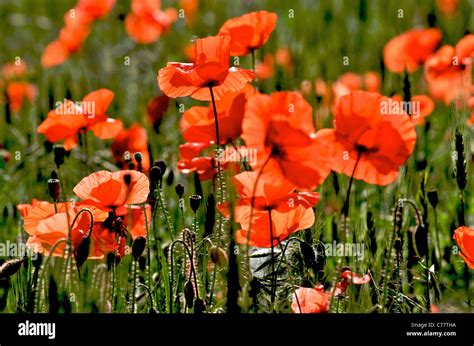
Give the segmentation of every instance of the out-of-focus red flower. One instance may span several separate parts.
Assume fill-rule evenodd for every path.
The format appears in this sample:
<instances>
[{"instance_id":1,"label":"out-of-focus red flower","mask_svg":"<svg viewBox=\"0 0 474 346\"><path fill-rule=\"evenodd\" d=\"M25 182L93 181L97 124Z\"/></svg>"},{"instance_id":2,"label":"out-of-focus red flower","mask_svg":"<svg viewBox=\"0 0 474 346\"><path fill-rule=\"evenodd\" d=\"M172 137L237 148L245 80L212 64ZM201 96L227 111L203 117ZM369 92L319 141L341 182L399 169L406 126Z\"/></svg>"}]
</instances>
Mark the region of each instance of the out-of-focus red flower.
<instances>
[{"instance_id":1,"label":"out-of-focus red flower","mask_svg":"<svg viewBox=\"0 0 474 346\"><path fill-rule=\"evenodd\" d=\"M91 32L93 22L106 16L112 9L115 4L115 0L79 0L76 6L68 11L64 16L64 27L60 30L59 37L48 45L43 52L41 59L41 63L44 68L50 68L64 63L70 55L78 51L81 47Z\"/></svg>"},{"instance_id":2,"label":"out-of-focus red flower","mask_svg":"<svg viewBox=\"0 0 474 346\"><path fill-rule=\"evenodd\" d=\"M275 61L274 57L269 53L265 53L264 57L262 62L257 62L255 67L256 71L256 77L259 79L268 79L274 76L274 69Z\"/></svg>"},{"instance_id":3,"label":"out-of-focus red flower","mask_svg":"<svg viewBox=\"0 0 474 346\"><path fill-rule=\"evenodd\" d=\"M238 17L227 20L222 26L219 31L219 35L228 35L232 37L230 54L233 56L240 56L245 55L254 50L261 48L267 41L271 33L275 28L277 20L277 16L275 13L264 11L257 12L251 12Z\"/></svg>"},{"instance_id":4,"label":"out-of-focus red flower","mask_svg":"<svg viewBox=\"0 0 474 346\"><path fill-rule=\"evenodd\" d=\"M161 124L162 119L168 109L169 103L169 97L165 95L161 95L156 97L149 102L147 107L147 111L148 119L157 133L159 132L159 128Z\"/></svg>"},{"instance_id":5,"label":"out-of-focus red flower","mask_svg":"<svg viewBox=\"0 0 474 346\"><path fill-rule=\"evenodd\" d=\"M122 129L123 125L120 120L112 119L107 116L106 111L113 99L114 93L107 89L100 89L86 95L81 102L80 106L72 101L67 100L54 110L49 111L47 118L38 126L37 132L45 135L48 141L53 142L64 140L65 149L68 150L77 146L77 135L81 132L89 130L93 132L95 136L101 139L107 139L114 138Z\"/></svg>"},{"instance_id":6,"label":"out-of-focus red flower","mask_svg":"<svg viewBox=\"0 0 474 346\"><path fill-rule=\"evenodd\" d=\"M459 5L459 1L457 0L436 0L436 6L445 16L450 17L455 16L458 11Z\"/></svg>"},{"instance_id":7,"label":"out-of-focus red flower","mask_svg":"<svg viewBox=\"0 0 474 346\"><path fill-rule=\"evenodd\" d=\"M199 5L199 0L180 0L179 3L180 8L184 10L185 20L186 20L186 24L191 26L195 22L196 14L198 13Z\"/></svg>"},{"instance_id":8,"label":"out-of-focus red flower","mask_svg":"<svg viewBox=\"0 0 474 346\"><path fill-rule=\"evenodd\" d=\"M246 84L242 90L235 92L229 92L224 94L221 99L215 102L219 127L219 136L221 144L225 144L235 139L241 135L242 131L242 121L245 109L246 102L256 91L250 84ZM180 126L184 139L188 142L197 142L215 144L216 138L214 111L212 104L209 107L195 106L184 112L180 122Z\"/></svg>"},{"instance_id":9,"label":"out-of-focus red flower","mask_svg":"<svg viewBox=\"0 0 474 346\"><path fill-rule=\"evenodd\" d=\"M316 285L314 288L300 287L295 291L293 300L291 306L293 313L325 313L329 311L329 305L331 298L331 293L325 293L323 285Z\"/></svg>"},{"instance_id":10,"label":"out-of-focus red flower","mask_svg":"<svg viewBox=\"0 0 474 346\"><path fill-rule=\"evenodd\" d=\"M29 103L33 103L36 98L37 94L37 89L33 84L25 82L12 82L7 85L6 93L10 108L12 112L19 112L23 105L25 100L29 102Z\"/></svg>"},{"instance_id":11,"label":"out-of-focus red flower","mask_svg":"<svg viewBox=\"0 0 474 346\"><path fill-rule=\"evenodd\" d=\"M275 54L275 60L277 64L283 67L288 71L291 71L293 68L293 61L291 52L289 48L285 47L281 48L278 48Z\"/></svg>"},{"instance_id":12,"label":"out-of-focus red flower","mask_svg":"<svg viewBox=\"0 0 474 346\"><path fill-rule=\"evenodd\" d=\"M463 259L466 264L472 269L474 269L474 229L469 228L465 226L461 226L455 230L453 238L458 245L460 249L459 254Z\"/></svg>"},{"instance_id":13,"label":"out-of-focus red flower","mask_svg":"<svg viewBox=\"0 0 474 346\"><path fill-rule=\"evenodd\" d=\"M471 74L472 68L472 59L474 55L474 35L470 34L461 39L455 47L447 45L444 46L428 58L425 64L424 76L428 84L429 91L433 98L444 101L447 104L458 98L464 99L468 97L472 83L472 78Z\"/></svg>"},{"instance_id":14,"label":"out-of-focus red flower","mask_svg":"<svg viewBox=\"0 0 474 346\"><path fill-rule=\"evenodd\" d=\"M167 95L172 98L190 96L199 100L211 100L210 88L212 88L215 100L219 100L226 92L234 92L242 90L246 83L250 82L254 77L254 72L236 67L229 67L229 54L231 42L230 36L214 36L196 40L195 49L196 60L192 63L182 63L172 62L168 63L167 67L160 69L157 79L160 89Z\"/></svg>"},{"instance_id":15,"label":"out-of-focus red flower","mask_svg":"<svg viewBox=\"0 0 474 346\"><path fill-rule=\"evenodd\" d=\"M362 91L353 91L348 95L342 96L335 110L335 129L325 129L318 132L320 137L332 144L333 155L332 170L365 181L370 184L387 185L395 181L398 176L399 166L403 165L413 151L416 140L416 132L413 124L408 115L403 112L395 114L390 107L389 99L379 94Z\"/></svg>"},{"instance_id":16,"label":"out-of-focus red flower","mask_svg":"<svg viewBox=\"0 0 474 346\"><path fill-rule=\"evenodd\" d=\"M384 64L389 71L396 73L401 74L405 71L411 73L417 70L435 50L440 43L442 35L440 30L436 28L432 28L428 29L413 29L403 33L393 38L385 45L383 53Z\"/></svg>"},{"instance_id":17,"label":"out-of-focus red flower","mask_svg":"<svg viewBox=\"0 0 474 346\"><path fill-rule=\"evenodd\" d=\"M177 18L177 11L173 8L169 8L162 11L160 8L160 0L132 0L131 6L132 12L128 14L125 20L125 27L128 34L134 41L143 44L149 44L154 42L159 39L160 36L167 31Z\"/></svg>"},{"instance_id":18,"label":"out-of-focus red flower","mask_svg":"<svg viewBox=\"0 0 474 346\"><path fill-rule=\"evenodd\" d=\"M141 153L142 159L142 168L145 173L150 169L150 158L148 148L148 139L146 129L142 127L139 124L135 123L128 129L123 129L115 138L111 146L111 150L116 163L121 165L121 169L128 169L128 162L133 162L135 167L139 167L134 157L135 152Z\"/></svg>"},{"instance_id":19,"label":"out-of-focus red flower","mask_svg":"<svg viewBox=\"0 0 474 346\"><path fill-rule=\"evenodd\" d=\"M18 62L12 63L7 63L3 65L2 70L2 76L3 80L8 81L19 78L24 77L27 71L27 64L22 60L18 60Z\"/></svg>"},{"instance_id":20,"label":"out-of-focus red flower","mask_svg":"<svg viewBox=\"0 0 474 346\"><path fill-rule=\"evenodd\" d=\"M323 182L330 172L329 161L330 157L328 145L315 134L311 107L301 95L295 92L277 92L270 95L256 94L248 100L242 126L243 131L242 135L247 147L257 151L257 160L253 166L254 170L273 170L284 177L298 188L303 189L313 189Z\"/></svg>"},{"instance_id":21,"label":"out-of-focus red flower","mask_svg":"<svg viewBox=\"0 0 474 346\"><path fill-rule=\"evenodd\" d=\"M125 205L140 204L146 202L149 192L149 181L145 174L136 171L128 170L116 171L118 172L99 171L91 174L80 181L73 189L74 193L86 203L97 206L103 210L109 211ZM127 185L125 176L129 176L130 184Z\"/></svg>"}]
</instances>

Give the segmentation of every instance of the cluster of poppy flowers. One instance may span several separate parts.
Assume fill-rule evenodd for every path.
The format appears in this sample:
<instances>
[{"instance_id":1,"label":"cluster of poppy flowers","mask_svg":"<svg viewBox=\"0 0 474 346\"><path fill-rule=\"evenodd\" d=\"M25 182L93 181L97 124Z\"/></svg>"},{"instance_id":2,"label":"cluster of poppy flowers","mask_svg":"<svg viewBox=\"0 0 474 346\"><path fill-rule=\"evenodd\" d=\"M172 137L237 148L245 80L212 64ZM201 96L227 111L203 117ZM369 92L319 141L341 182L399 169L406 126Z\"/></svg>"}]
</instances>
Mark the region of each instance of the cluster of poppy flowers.
<instances>
[{"instance_id":1,"label":"cluster of poppy flowers","mask_svg":"<svg viewBox=\"0 0 474 346\"><path fill-rule=\"evenodd\" d=\"M415 128L434 110L434 102L427 95L413 95L410 101L421 103L420 117L412 117L404 112L382 112L382 106L391 99L380 93L381 80L373 70L363 75L347 73L330 86L320 79L315 84L316 93L331 100L327 103L334 115L334 128L317 129L313 120L313 109L301 93L294 91L281 91L263 95L250 83L255 79L271 75L272 62L267 58L268 70L256 65L253 71L229 65L230 57L252 55L267 42L277 23L277 14L260 10L226 21L215 36L197 39L192 46L189 63L172 62L158 71L157 82L166 98L149 105L149 114L162 113L161 104L170 98L189 97L210 104L189 108L183 115L179 125L186 143L179 147L181 158L177 168L184 173L196 172L202 180L213 179L223 170L234 170L232 182L239 197L231 211L230 204L221 201L217 208L226 218L233 216L242 228L235 233L237 243L258 247L275 247L295 232L312 227L315 221L313 208L321 198L315 189L322 184L332 171L372 184L384 186L397 181L400 168L413 152L417 138ZM89 258L99 258L110 251L122 255L125 240L124 223L133 222L128 228L131 238L146 237L149 188L147 173L150 168L146 131L136 123L126 130L120 120L109 118L106 111L114 96L109 89L100 89L85 96L80 106L68 101L67 113L53 109L37 130L51 142L63 142L67 151L77 146L77 135L90 130L100 139L114 139L111 148L117 164L124 168L139 167L139 171L123 170L114 173L102 171L91 174L76 185L74 192L82 201L74 203L33 201L32 205L18 206L25 218L25 229L30 236L29 243L39 251L48 252L59 239L69 236L76 250L85 239L93 239ZM474 53L474 35L466 35L454 47L444 46L436 51L442 37L439 29L413 29L390 40L384 48L384 63L388 70L399 74L412 73L422 66L430 94L434 99L448 103L460 99L467 100L474 111L471 70ZM78 49L89 33L92 21L106 16L115 1L80 1L76 7L76 19L67 16L60 38L45 49L43 61L45 67L61 63L71 53ZM135 41L146 44L155 41L176 19L176 10L161 10L158 1L133 1L132 11L125 19L126 30ZM297 288L292 306L293 312L327 312L330 298L343 294L349 283L361 284L370 281L369 275L360 276L346 269L330 294L318 285L313 288ZM465 226L455 231L455 239L462 249L462 257L470 267L474 266L474 231ZM256 151L256 160L243 167L227 159L226 150L233 148ZM280 52L276 59L278 63L288 69L292 66L290 52ZM125 153L141 152L140 160L131 165L131 158L123 162ZM95 105L93 115L83 105L90 102ZM392 95L391 100L401 103L402 95ZM220 148L217 155L208 151L213 146ZM58 247L53 254L61 254L64 248Z\"/></svg>"}]
</instances>

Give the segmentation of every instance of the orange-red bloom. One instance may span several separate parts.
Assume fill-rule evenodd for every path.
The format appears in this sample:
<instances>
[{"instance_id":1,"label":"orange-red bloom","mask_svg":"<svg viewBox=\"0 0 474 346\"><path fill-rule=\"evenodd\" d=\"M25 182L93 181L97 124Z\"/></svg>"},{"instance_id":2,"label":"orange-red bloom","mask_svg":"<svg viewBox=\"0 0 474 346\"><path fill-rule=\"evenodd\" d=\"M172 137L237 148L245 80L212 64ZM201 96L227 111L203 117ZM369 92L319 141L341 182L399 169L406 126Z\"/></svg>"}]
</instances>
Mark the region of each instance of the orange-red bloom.
<instances>
[{"instance_id":1,"label":"orange-red bloom","mask_svg":"<svg viewBox=\"0 0 474 346\"><path fill-rule=\"evenodd\" d=\"M195 51L196 60L192 63L180 63L174 62L168 63L167 67L160 69L157 79L160 89L167 95L172 98L190 96L199 100L211 100L210 87L212 88L215 100L219 100L226 92L234 92L242 90L247 82L250 82L254 77L253 72L243 69L235 67L229 67L229 54L231 42L230 36L215 36L196 40Z\"/></svg>"},{"instance_id":2,"label":"orange-red bloom","mask_svg":"<svg viewBox=\"0 0 474 346\"><path fill-rule=\"evenodd\" d=\"M8 97L9 106L12 112L19 112L23 105L25 100L31 103L34 102L37 95L37 91L36 87L32 84L25 82L12 82L8 84L6 91L7 99Z\"/></svg>"},{"instance_id":3,"label":"orange-red bloom","mask_svg":"<svg viewBox=\"0 0 474 346\"><path fill-rule=\"evenodd\" d=\"M267 41L270 35L275 28L277 20L277 16L275 13L264 11L258 11L245 14L239 17L227 20L222 26L219 31L219 35L229 35L232 39L230 54L234 56L238 56L245 55L256 49L261 48Z\"/></svg>"},{"instance_id":4,"label":"orange-red bloom","mask_svg":"<svg viewBox=\"0 0 474 346\"><path fill-rule=\"evenodd\" d=\"M177 12L174 8L169 8L163 11L160 8L160 0L132 0L131 6L132 12L128 14L125 20L125 27L128 34L135 41L142 44L149 44L155 42L164 33L165 33L177 18Z\"/></svg>"},{"instance_id":5,"label":"orange-red bloom","mask_svg":"<svg viewBox=\"0 0 474 346\"><path fill-rule=\"evenodd\" d=\"M426 60L424 75L427 82L430 93L435 99L444 101L447 105L453 100L457 98L467 98L469 94L469 89L472 84L472 78L471 74L472 68L472 59L474 55L474 35L470 34L461 39L455 47L447 45L444 46Z\"/></svg>"},{"instance_id":6,"label":"orange-red bloom","mask_svg":"<svg viewBox=\"0 0 474 346\"><path fill-rule=\"evenodd\" d=\"M246 244L259 247L268 247L275 246L296 231L302 230L312 226L315 219L312 208L319 200L319 194L315 192L293 192L294 188L279 176L270 171L262 173L257 181L258 172L244 172L234 176L233 183L240 198L237 201L234 212L235 221L239 223L242 228L236 232L236 241L241 244ZM219 210L228 218L230 214L227 204L219 205ZM252 199L254 207L252 211Z\"/></svg>"},{"instance_id":7,"label":"orange-red bloom","mask_svg":"<svg viewBox=\"0 0 474 346\"><path fill-rule=\"evenodd\" d=\"M132 204L141 204L146 202L149 192L149 181L145 174L135 171L127 170L117 171L118 172L99 171L91 174L80 181L73 189L74 193L86 203L97 206L103 210L109 211L122 206ZM125 176L129 176L131 184L127 185L125 181Z\"/></svg>"},{"instance_id":8,"label":"orange-red bloom","mask_svg":"<svg viewBox=\"0 0 474 346\"><path fill-rule=\"evenodd\" d=\"M135 205L131 205L126 207L121 207L116 210L116 215L123 218L123 222L124 226L128 227L128 231L132 239L134 240L139 237L147 238L147 226L150 230L151 222L151 206L147 203L145 208L146 212L146 217L142 206Z\"/></svg>"},{"instance_id":9,"label":"orange-red bloom","mask_svg":"<svg viewBox=\"0 0 474 346\"><path fill-rule=\"evenodd\" d=\"M388 98L376 93L361 91L354 91L340 99L335 111L335 129L325 129L318 132L321 137L332 143L333 154L332 170L365 181L370 184L387 185L397 180L399 166L403 165L413 151L416 140L416 134L413 123L406 113L395 114L390 110Z\"/></svg>"},{"instance_id":10,"label":"orange-red bloom","mask_svg":"<svg viewBox=\"0 0 474 346\"><path fill-rule=\"evenodd\" d=\"M384 63L387 69L395 73L401 74L405 71L411 73L418 69L423 64L430 54L432 54L440 42L442 34L440 30L436 28L432 28L428 29L413 29L403 33L393 38L385 45L383 53Z\"/></svg>"},{"instance_id":11,"label":"orange-red bloom","mask_svg":"<svg viewBox=\"0 0 474 346\"><path fill-rule=\"evenodd\" d=\"M79 0L76 6L65 14L64 19L65 25L60 31L58 39L51 42L45 49L41 58L41 63L43 67L48 68L56 66L65 62L69 56L79 50L91 32L92 21L105 17L111 10L115 4L115 0Z\"/></svg>"},{"instance_id":12,"label":"orange-red bloom","mask_svg":"<svg viewBox=\"0 0 474 346\"><path fill-rule=\"evenodd\" d=\"M465 226L461 226L455 230L453 239L454 239L460 248L459 254L463 259L466 264L472 269L474 269L474 229L469 228Z\"/></svg>"},{"instance_id":13,"label":"orange-red bloom","mask_svg":"<svg viewBox=\"0 0 474 346\"><path fill-rule=\"evenodd\" d=\"M48 141L53 142L64 140L64 145L67 151L76 146L77 146L77 135L82 132L89 130L93 132L95 136L101 139L107 139L114 138L121 130L123 126L122 121L107 117L106 111L113 99L114 93L107 89L100 89L90 93L84 97L80 105L68 100L64 103L56 103L59 105L56 109L49 112L47 118L39 126L37 132L45 135Z\"/></svg>"},{"instance_id":14,"label":"orange-red bloom","mask_svg":"<svg viewBox=\"0 0 474 346\"><path fill-rule=\"evenodd\" d=\"M128 162L133 162L136 168L138 165L133 155L138 152L142 154L142 168L145 173L150 169L150 158L148 148L148 141L146 129L142 127L139 124L135 123L128 129L123 129L116 137L111 145L111 150L116 163L123 169L128 168Z\"/></svg>"},{"instance_id":15,"label":"orange-red bloom","mask_svg":"<svg viewBox=\"0 0 474 346\"><path fill-rule=\"evenodd\" d=\"M291 305L292 311L295 313L325 313L329 311L329 305L331 298L331 294L324 291L324 285L316 285L314 288L300 287L296 290L294 294L294 298Z\"/></svg>"},{"instance_id":16,"label":"orange-red bloom","mask_svg":"<svg viewBox=\"0 0 474 346\"><path fill-rule=\"evenodd\" d=\"M225 144L239 137L242 132L242 121L246 103L249 97L255 93L255 89L250 84L246 84L242 90L235 92L231 92L224 94L222 98L216 102L216 108L219 127L219 135L221 142L220 144ZM214 111L212 104L209 107L195 106L184 112L180 125L185 141L192 142L211 143L215 144L216 138Z\"/></svg>"},{"instance_id":17,"label":"orange-red bloom","mask_svg":"<svg viewBox=\"0 0 474 346\"><path fill-rule=\"evenodd\" d=\"M85 212L79 212L83 209L88 209L92 213L94 220L93 220L89 258L102 258L106 253L113 252L117 247L114 233L105 228L102 222L107 218L108 214L92 206L80 203L73 204L59 203L56 205L57 213L53 204L42 201L39 205L34 207L25 218L24 226L26 231L30 236L27 243L34 248L37 252L48 254L57 241L64 238L68 238L69 234L69 228L73 227L70 234L74 253L89 233L92 221L89 214ZM65 249L65 244L61 243L52 254L55 256L62 256ZM73 225L73 219L80 213L80 214Z\"/></svg>"},{"instance_id":18,"label":"orange-red bloom","mask_svg":"<svg viewBox=\"0 0 474 346\"><path fill-rule=\"evenodd\" d=\"M257 161L251 166L255 169L274 170L282 175L297 188L304 189L313 189L323 182L330 172L329 161L329 149L325 142L314 133L314 129L311 106L307 103L301 95L295 92L277 92L270 95L257 94L248 100L242 125L243 133L241 137L245 140L246 146L252 150L257 150Z\"/></svg>"}]
</instances>

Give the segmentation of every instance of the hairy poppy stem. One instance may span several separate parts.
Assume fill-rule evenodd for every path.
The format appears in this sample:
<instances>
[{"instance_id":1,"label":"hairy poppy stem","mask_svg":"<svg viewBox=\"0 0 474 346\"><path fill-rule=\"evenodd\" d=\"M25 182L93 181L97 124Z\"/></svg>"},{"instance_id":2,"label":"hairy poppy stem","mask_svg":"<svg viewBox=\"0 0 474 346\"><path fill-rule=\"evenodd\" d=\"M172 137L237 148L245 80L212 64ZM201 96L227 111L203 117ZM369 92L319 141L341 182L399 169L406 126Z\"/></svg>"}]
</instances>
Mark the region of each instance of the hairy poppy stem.
<instances>
[{"instance_id":1,"label":"hairy poppy stem","mask_svg":"<svg viewBox=\"0 0 474 346\"><path fill-rule=\"evenodd\" d=\"M147 240L146 244L147 246L147 253L148 269L147 282L147 286L150 287L151 283L151 253L150 249L151 235L149 230L148 219L146 209L146 204L143 204L142 208L144 215L146 234Z\"/></svg>"},{"instance_id":2,"label":"hairy poppy stem","mask_svg":"<svg viewBox=\"0 0 474 346\"><path fill-rule=\"evenodd\" d=\"M274 243L273 230L272 221L271 210L268 210L269 220L269 225L271 249L272 274L271 287L271 308L273 313L275 307L274 307L276 291L276 282L277 278L275 270L274 251Z\"/></svg>"},{"instance_id":3,"label":"hairy poppy stem","mask_svg":"<svg viewBox=\"0 0 474 346\"><path fill-rule=\"evenodd\" d=\"M132 302L132 306L131 313L135 313L136 298L136 294L137 282L136 284L137 279L137 275L138 259L134 259L133 266L133 287Z\"/></svg>"}]
</instances>

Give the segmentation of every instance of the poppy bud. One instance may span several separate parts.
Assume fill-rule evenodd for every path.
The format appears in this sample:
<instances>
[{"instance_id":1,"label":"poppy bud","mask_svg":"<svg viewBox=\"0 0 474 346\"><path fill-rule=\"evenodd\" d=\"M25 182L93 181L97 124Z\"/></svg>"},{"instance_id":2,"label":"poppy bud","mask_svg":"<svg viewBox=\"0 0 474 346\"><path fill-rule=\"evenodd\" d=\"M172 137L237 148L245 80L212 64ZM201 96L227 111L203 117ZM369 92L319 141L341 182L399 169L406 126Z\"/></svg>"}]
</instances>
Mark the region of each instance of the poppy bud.
<instances>
[{"instance_id":1,"label":"poppy bud","mask_svg":"<svg viewBox=\"0 0 474 346\"><path fill-rule=\"evenodd\" d=\"M27 259L25 258L22 259L8 260L0 266L0 278L7 278L13 275L20 270L22 263Z\"/></svg>"},{"instance_id":2,"label":"poppy bud","mask_svg":"<svg viewBox=\"0 0 474 346\"><path fill-rule=\"evenodd\" d=\"M58 175L56 171L54 169L52 172L51 170L50 177L52 179L58 179Z\"/></svg>"},{"instance_id":3,"label":"poppy bud","mask_svg":"<svg viewBox=\"0 0 474 346\"><path fill-rule=\"evenodd\" d=\"M227 265L228 261L227 255L225 251L221 248L217 246L213 245L211 248L210 253L210 257L213 263L218 265L219 266L223 266Z\"/></svg>"},{"instance_id":4,"label":"poppy bud","mask_svg":"<svg viewBox=\"0 0 474 346\"><path fill-rule=\"evenodd\" d=\"M115 263L116 261L116 257L114 253L108 253L106 258L107 266L108 271L110 271Z\"/></svg>"},{"instance_id":5,"label":"poppy bud","mask_svg":"<svg viewBox=\"0 0 474 346\"><path fill-rule=\"evenodd\" d=\"M134 170L135 168L135 166L133 162L129 162L128 165L128 169L130 170Z\"/></svg>"},{"instance_id":6,"label":"poppy bud","mask_svg":"<svg viewBox=\"0 0 474 346\"><path fill-rule=\"evenodd\" d=\"M467 166L465 158L464 140L463 136L458 129L456 130L455 139L456 160L455 171L456 179L459 190L464 190L466 186L467 182Z\"/></svg>"},{"instance_id":7,"label":"poppy bud","mask_svg":"<svg viewBox=\"0 0 474 346\"><path fill-rule=\"evenodd\" d=\"M425 256L428 252L428 233L426 228L420 225L421 226L418 226L414 232L414 235L415 245L418 255L421 257Z\"/></svg>"},{"instance_id":8,"label":"poppy bud","mask_svg":"<svg viewBox=\"0 0 474 346\"><path fill-rule=\"evenodd\" d=\"M138 237L133 241L132 248L132 254L135 260L139 260L138 259L142 254L145 248L146 240L144 237Z\"/></svg>"},{"instance_id":9,"label":"poppy bud","mask_svg":"<svg viewBox=\"0 0 474 346\"><path fill-rule=\"evenodd\" d=\"M59 168L64 162L64 158L66 150L65 150L64 146L60 145L56 145L53 147L54 157L54 161L57 167Z\"/></svg>"},{"instance_id":10,"label":"poppy bud","mask_svg":"<svg viewBox=\"0 0 474 346\"><path fill-rule=\"evenodd\" d=\"M88 258L90 249L90 245L91 241L89 237L85 237L79 245L75 251L75 256L76 264L77 268L80 268Z\"/></svg>"},{"instance_id":11,"label":"poppy bud","mask_svg":"<svg viewBox=\"0 0 474 346\"><path fill-rule=\"evenodd\" d=\"M191 196L190 197L190 205L192 210L196 213L200 206L200 204L202 197L199 195L193 195Z\"/></svg>"},{"instance_id":12,"label":"poppy bud","mask_svg":"<svg viewBox=\"0 0 474 346\"><path fill-rule=\"evenodd\" d=\"M57 179L49 179L48 182L48 189L50 197L52 198L54 202L57 202L59 199L60 191L60 187L59 180Z\"/></svg>"},{"instance_id":13,"label":"poppy bud","mask_svg":"<svg viewBox=\"0 0 474 346\"><path fill-rule=\"evenodd\" d=\"M136 152L134 155L134 157L138 165L137 169L141 172L142 170L142 154L140 152Z\"/></svg>"},{"instance_id":14,"label":"poppy bud","mask_svg":"<svg viewBox=\"0 0 474 346\"><path fill-rule=\"evenodd\" d=\"M153 166L150 170L150 178L151 190L155 190L159 183L161 184L162 178L162 172L160 168L156 166Z\"/></svg>"},{"instance_id":15,"label":"poppy bud","mask_svg":"<svg viewBox=\"0 0 474 346\"><path fill-rule=\"evenodd\" d=\"M428 191L427 194L428 199L433 208L437 208L436 207L438 203L438 194L436 190L430 190L432 191Z\"/></svg>"},{"instance_id":16,"label":"poppy bud","mask_svg":"<svg viewBox=\"0 0 474 346\"><path fill-rule=\"evenodd\" d=\"M176 194L178 195L179 199L183 198L184 192L184 186L181 184L177 184L175 187Z\"/></svg>"},{"instance_id":17,"label":"poppy bud","mask_svg":"<svg viewBox=\"0 0 474 346\"><path fill-rule=\"evenodd\" d=\"M196 298L194 302L194 313L199 314L204 312L205 310L205 305L203 300L199 298Z\"/></svg>"},{"instance_id":18,"label":"poppy bud","mask_svg":"<svg viewBox=\"0 0 474 346\"><path fill-rule=\"evenodd\" d=\"M130 186L131 182L131 176L130 174L126 174L123 176L125 184L128 186Z\"/></svg>"},{"instance_id":19,"label":"poppy bud","mask_svg":"<svg viewBox=\"0 0 474 346\"><path fill-rule=\"evenodd\" d=\"M158 160L154 162L154 166L159 167L162 173L162 175L164 175L166 171L167 165L166 167L166 163L162 160Z\"/></svg>"},{"instance_id":20,"label":"poppy bud","mask_svg":"<svg viewBox=\"0 0 474 346\"><path fill-rule=\"evenodd\" d=\"M184 289L184 295L186 303L189 309L193 307L194 297L194 288L191 282L191 281L188 280L185 284Z\"/></svg>"},{"instance_id":21,"label":"poppy bud","mask_svg":"<svg viewBox=\"0 0 474 346\"><path fill-rule=\"evenodd\" d=\"M175 171L171 170L170 171L168 174L166 181L167 185L170 186L173 184L174 180L174 172Z\"/></svg>"}]
</instances>

